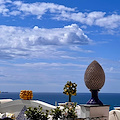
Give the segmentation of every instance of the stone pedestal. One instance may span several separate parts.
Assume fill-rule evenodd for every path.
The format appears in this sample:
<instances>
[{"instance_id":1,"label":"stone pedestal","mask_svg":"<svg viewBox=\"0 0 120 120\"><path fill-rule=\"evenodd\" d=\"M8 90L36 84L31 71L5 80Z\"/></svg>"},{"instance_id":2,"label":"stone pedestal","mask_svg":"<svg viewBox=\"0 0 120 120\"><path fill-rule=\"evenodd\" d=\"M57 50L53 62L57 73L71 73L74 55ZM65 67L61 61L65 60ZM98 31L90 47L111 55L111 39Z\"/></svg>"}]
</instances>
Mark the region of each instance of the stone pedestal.
<instances>
[{"instance_id":1,"label":"stone pedestal","mask_svg":"<svg viewBox=\"0 0 120 120\"><path fill-rule=\"evenodd\" d=\"M84 104L86 105L80 105L80 111L78 117L78 118L88 120L92 119L99 120L99 119L102 120L109 120L109 105L105 105L101 106L97 105L90 105Z\"/></svg>"}]
</instances>

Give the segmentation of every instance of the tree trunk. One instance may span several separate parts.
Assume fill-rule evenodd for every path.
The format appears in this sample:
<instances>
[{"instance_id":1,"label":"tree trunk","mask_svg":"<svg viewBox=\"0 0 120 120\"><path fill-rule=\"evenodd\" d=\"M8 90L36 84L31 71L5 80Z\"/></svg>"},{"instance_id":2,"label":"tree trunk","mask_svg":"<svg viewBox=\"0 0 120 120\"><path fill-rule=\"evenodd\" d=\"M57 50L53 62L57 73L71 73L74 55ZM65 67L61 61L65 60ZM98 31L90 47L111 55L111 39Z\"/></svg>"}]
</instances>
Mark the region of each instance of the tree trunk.
<instances>
[{"instance_id":1,"label":"tree trunk","mask_svg":"<svg viewBox=\"0 0 120 120\"><path fill-rule=\"evenodd\" d=\"M71 93L69 96L69 102L71 102Z\"/></svg>"}]
</instances>

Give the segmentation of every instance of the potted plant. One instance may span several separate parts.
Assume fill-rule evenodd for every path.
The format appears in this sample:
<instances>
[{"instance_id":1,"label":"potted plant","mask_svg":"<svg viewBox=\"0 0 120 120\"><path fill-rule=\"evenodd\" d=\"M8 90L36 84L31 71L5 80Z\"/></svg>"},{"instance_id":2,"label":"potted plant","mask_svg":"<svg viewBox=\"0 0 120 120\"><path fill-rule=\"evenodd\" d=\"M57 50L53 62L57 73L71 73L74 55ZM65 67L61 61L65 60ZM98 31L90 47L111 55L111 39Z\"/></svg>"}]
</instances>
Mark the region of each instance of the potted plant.
<instances>
[{"instance_id":1,"label":"potted plant","mask_svg":"<svg viewBox=\"0 0 120 120\"><path fill-rule=\"evenodd\" d=\"M67 95L69 95L69 102L71 102L71 97L76 95L77 88L77 84L75 83L70 82L72 81L67 81L67 82L64 87L63 90L64 90L63 93Z\"/></svg>"},{"instance_id":2,"label":"potted plant","mask_svg":"<svg viewBox=\"0 0 120 120\"><path fill-rule=\"evenodd\" d=\"M49 119L48 115L49 111L47 109L46 112L44 112L42 111L42 107L39 106L39 107L32 108L32 107L27 108L27 111L26 109L25 113L27 117L27 119L32 120L48 120Z\"/></svg>"}]
</instances>

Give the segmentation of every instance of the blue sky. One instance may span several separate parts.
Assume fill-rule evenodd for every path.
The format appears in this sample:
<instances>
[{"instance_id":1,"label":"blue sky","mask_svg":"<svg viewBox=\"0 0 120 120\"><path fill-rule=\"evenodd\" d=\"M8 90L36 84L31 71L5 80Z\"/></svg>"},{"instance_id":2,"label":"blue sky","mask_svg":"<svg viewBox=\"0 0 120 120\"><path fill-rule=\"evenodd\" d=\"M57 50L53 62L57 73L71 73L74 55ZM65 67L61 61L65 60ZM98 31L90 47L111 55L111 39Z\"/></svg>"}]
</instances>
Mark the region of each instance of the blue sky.
<instances>
[{"instance_id":1,"label":"blue sky","mask_svg":"<svg viewBox=\"0 0 120 120\"><path fill-rule=\"evenodd\" d=\"M77 92L89 92L85 85L84 80L84 74L87 67L93 60L97 60L102 66L105 72L106 79L104 87L101 90L101 92L110 93L120 93L119 83L120 85L120 54L119 56L120 48L120 9L119 11L120 1L118 0L90 0L92 1L86 0L23 0L19 1L11 0L0 0L0 90L3 91L18 92L24 89L31 90L35 92L62 92L63 88L67 81L71 81L77 83Z\"/></svg>"}]
</instances>

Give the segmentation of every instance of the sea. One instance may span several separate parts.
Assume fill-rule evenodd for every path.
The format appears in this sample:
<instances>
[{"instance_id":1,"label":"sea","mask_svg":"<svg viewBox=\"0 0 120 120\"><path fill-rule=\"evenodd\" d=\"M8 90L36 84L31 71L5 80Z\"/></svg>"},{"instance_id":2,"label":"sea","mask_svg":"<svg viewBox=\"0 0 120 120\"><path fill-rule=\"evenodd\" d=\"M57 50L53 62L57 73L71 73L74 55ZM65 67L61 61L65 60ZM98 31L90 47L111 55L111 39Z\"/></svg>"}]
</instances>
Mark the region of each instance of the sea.
<instances>
[{"instance_id":1,"label":"sea","mask_svg":"<svg viewBox=\"0 0 120 120\"><path fill-rule=\"evenodd\" d=\"M68 101L68 96L62 93L45 93L33 92L33 100L38 100L48 103L52 105L56 105L57 104L58 106L58 103L63 103ZM110 110L113 110L115 106L116 107L120 107L120 93L99 93L99 96L100 102L101 100L104 105L110 105ZM77 93L77 95L76 96L72 96L72 102L76 102L78 104L76 105L82 104L86 104L89 99L91 98L91 94L89 93ZM21 93L17 92L2 92L4 93L0 93L0 99L11 99L15 100L20 99L19 94Z\"/></svg>"}]
</instances>

